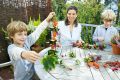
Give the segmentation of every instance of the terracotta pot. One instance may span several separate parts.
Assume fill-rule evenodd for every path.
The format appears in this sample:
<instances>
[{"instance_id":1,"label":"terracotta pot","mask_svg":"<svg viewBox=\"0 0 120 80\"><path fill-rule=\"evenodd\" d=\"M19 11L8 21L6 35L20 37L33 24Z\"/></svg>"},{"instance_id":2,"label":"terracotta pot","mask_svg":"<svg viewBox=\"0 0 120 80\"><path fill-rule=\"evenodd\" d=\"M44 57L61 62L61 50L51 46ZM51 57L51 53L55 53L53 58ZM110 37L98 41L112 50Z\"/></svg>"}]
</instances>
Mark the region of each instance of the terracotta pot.
<instances>
[{"instance_id":1,"label":"terracotta pot","mask_svg":"<svg viewBox=\"0 0 120 80\"><path fill-rule=\"evenodd\" d=\"M120 49L116 44L112 44L112 50L113 54L117 54L118 55L119 54L120 56Z\"/></svg>"}]
</instances>

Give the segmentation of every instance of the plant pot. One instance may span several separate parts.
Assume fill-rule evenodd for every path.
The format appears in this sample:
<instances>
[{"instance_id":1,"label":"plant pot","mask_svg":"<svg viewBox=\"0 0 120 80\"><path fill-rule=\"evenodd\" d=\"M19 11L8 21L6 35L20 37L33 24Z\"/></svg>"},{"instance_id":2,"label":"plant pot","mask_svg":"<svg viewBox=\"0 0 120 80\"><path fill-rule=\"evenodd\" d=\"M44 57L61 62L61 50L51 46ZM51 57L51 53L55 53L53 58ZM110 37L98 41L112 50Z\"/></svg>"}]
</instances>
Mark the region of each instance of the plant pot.
<instances>
[{"instance_id":1,"label":"plant pot","mask_svg":"<svg viewBox=\"0 0 120 80\"><path fill-rule=\"evenodd\" d=\"M112 53L115 54L120 55L120 48L116 45L118 44L112 44Z\"/></svg>"},{"instance_id":2,"label":"plant pot","mask_svg":"<svg viewBox=\"0 0 120 80\"><path fill-rule=\"evenodd\" d=\"M39 45L34 44L31 48L31 50L36 51L38 54L41 50L45 49Z\"/></svg>"}]
</instances>

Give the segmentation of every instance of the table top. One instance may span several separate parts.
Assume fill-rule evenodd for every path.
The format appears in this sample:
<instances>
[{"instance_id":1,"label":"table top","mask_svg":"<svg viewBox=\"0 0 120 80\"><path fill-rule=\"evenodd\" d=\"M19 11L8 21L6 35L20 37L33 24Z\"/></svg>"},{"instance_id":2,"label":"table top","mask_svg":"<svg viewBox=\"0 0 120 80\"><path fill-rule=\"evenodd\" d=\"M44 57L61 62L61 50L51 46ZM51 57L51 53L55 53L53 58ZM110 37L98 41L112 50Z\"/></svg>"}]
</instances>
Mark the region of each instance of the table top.
<instances>
[{"instance_id":1,"label":"table top","mask_svg":"<svg viewBox=\"0 0 120 80\"><path fill-rule=\"evenodd\" d=\"M93 49L86 50L78 48L65 48L67 49L62 49L58 52L60 52L59 55L67 55L64 58L65 61L67 65L71 67L72 70L70 70L59 65L57 65L55 69L49 72L45 71L45 68L44 70L42 63L41 65L40 60L37 60L34 65L34 66L36 73L41 80L120 80L120 73L119 69L118 71L113 71L109 68L105 68L104 69L103 64L101 61L100 63L100 67L101 68L97 69L93 67L88 67L86 63L85 64L84 59L87 55L88 56L92 54L102 55L102 60L103 62L105 61L109 61L120 60L119 58L120 56L118 55L114 55L110 52L97 50L91 50ZM69 51L73 50L76 54L76 58L70 58L67 56ZM42 56L40 57L44 56L44 54L51 48L47 48L45 49L39 53ZM75 65L74 62L75 64L75 59L79 59L80 61L80 65Z\"/></svg>"}]
</instances>

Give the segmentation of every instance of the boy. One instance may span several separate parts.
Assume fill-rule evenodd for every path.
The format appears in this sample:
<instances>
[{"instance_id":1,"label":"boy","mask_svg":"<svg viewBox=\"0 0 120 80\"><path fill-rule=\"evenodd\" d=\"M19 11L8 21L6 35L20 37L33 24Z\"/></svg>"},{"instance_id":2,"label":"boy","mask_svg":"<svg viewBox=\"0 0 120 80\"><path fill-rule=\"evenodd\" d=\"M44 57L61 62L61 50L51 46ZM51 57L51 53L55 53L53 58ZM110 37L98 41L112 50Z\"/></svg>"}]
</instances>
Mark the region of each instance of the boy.
<instances>
[{"instance_id":1,"label":"boy","mask_svg":"<svg viewBox=\"0 0 120 80\"><path fill-rule=\"evenodd\" d=\"M33 64L38 58L39 60L39 54L33 51L30 51L30 47L36 42L40 35L45 29L48 25L48 23L55 14L54 12L51 12L48 16L38 27L37 29L36 27L36 30L28 36L27 35L27 26L24 22L18 21L14 21L10 23L7 27L7 29L8 35L10 39L12 42L12 44L8 46L8 53L12 62L12 63L14 67L14 80L32 80L32 77L34 73Z\"/></svg>"},{"instance_id":2,"label":"boy","mask_svg":"<svg viewBox=\"0 0 120 80\"><path fill-rule=\"evenodd\" d=\"M106 49L109 49L110 51L111 46L110 48L110 43L111 39L114 35L118 35L118 32L116 28L112 26L112 24L116 17L115 13L111 10L104 10L101 15L101 17L103 21L104 24L100 26L96 27L96 29L93 35L93 42L94 40L97 44L98 42L98 45L105 43L106 45Z\"/></svg>"}]
</instances>

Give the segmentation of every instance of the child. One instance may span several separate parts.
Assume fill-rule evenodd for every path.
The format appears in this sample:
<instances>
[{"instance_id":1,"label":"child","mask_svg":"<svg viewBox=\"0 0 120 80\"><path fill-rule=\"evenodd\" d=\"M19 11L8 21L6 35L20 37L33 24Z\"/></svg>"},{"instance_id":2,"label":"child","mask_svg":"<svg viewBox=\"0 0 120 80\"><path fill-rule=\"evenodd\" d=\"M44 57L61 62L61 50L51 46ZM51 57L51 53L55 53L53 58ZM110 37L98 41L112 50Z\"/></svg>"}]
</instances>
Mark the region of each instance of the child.
<instances>
[{"instance_id":1,"label":"child","mask_svg":"<svg viewBox=\"0 0 120 80\"><path fill-rule=\"evenodd\" d=\"M110 43L111 39L114 35L118 35L118 32L116 28L112 26L112 24L116 17L115 13L111 10L104 10L102 14L101 13L101 17L102 19L104 24L100 26L97 27L93 35L93 41L94 41L99 44L101 44L105 43L106 44L106 48L109 48L110 50Z\"/></svg>"},{"instance_id":2,"label":"child","mask_svg":"<svg viewBox=\"0 0 120 80\"><path fill-rule=\"evenodd\" d=\"M48 25L48 23L55 14L54 12L51 12L48 16L38 27L37 29L36 27L36 30L28 36L27 35L27 26L24 22L18 21L14 21L10 23L7 27L8 34L10 39L11 39L12 43L12 44L8 46L8 53L10 57L12 63L14 67L14 80L31 80L34 73L33 64L38 58L39 60L39 54L33 51L30 51L30 47L36 42L40 35L46 28Z\"/></svg>"}]
</instances>

